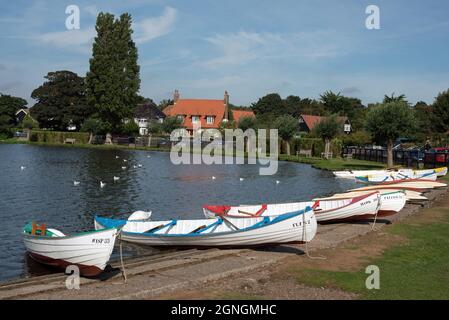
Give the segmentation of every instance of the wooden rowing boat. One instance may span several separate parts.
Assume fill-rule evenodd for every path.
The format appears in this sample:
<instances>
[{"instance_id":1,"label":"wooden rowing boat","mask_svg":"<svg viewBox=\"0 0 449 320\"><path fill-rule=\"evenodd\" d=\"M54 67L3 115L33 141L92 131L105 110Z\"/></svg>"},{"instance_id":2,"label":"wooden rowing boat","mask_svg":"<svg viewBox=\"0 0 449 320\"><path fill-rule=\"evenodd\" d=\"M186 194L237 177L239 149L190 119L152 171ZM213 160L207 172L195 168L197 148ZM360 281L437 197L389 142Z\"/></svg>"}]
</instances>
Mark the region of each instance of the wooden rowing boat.
<instances>
[{"instance_id":1,"label":"wooden rowing boat","mask_svg":"<svg viewBox=\"0 0 449 320\"><path fill-rule=\"evenodd\" d=\"M401 190L394 190L389 192L379 191L380 195L380 205L378 213L378 216L386 216L394 214L402 210L405 205L406 201L406 195L405 191ZM330 197L313 199L316 201L325 201L339 199L349 199L366 194L368 194L373 191L361 191L359 192L351 192L351 193L335 195Z\"/></svg>"},{"instance_id":2,"label":"wooden rowing boat","mask_svg":"<svg viewBox=\"0 0 449 320\"><path fill-rule=\"evenodd\" d=\"M58 230L50 228L46 228L45 224L41 225L34 223L28 223L23 230L23 240L27 251L31 258L43 264L58 268L63 269L70 265L76 265L79 269L82 276L95 276L101 273L106 266L110 258L118 231L116 227L109 228L96 231L84 232L71 235L66 235Z\"/></svg>"},{"instance_id":3,"label":"wooden rowing boat","mask_svg":"<svg viewBox=\"0 0 449 320\"><path fill-rule=\"evenodd\" d=\"M254 217L265 217L276 216L285 212L301 210L305 207L309 206L313 208L317 221L321 223L343 221L364 219L373 217L377 214L380 205L379 200L380 196L378 192L372 192L368 194L352 198L340 199L336 199L320 201L297 202L291 203L233 206L219 205L203 205L203 212L206 217L211 217L222 216L235 218Z\"/></svg>"},{"instance_id":4,"label":"wooden rowing boat","mask_svg":"<svg viewBox=\"0 0 449 320\"><path fill-rule=\"evenodd\" d=\"M200 247L241 247L290 243L302 243L311 241L316 234L317 226L315 215L310 207L273 217L234 218L222 217L211 219L148 221L135 221L111 219L102 217L95 217L95 229L117 227L123 227L121 237L124 241L153 246Z\"/></svg>"}]
</instances>

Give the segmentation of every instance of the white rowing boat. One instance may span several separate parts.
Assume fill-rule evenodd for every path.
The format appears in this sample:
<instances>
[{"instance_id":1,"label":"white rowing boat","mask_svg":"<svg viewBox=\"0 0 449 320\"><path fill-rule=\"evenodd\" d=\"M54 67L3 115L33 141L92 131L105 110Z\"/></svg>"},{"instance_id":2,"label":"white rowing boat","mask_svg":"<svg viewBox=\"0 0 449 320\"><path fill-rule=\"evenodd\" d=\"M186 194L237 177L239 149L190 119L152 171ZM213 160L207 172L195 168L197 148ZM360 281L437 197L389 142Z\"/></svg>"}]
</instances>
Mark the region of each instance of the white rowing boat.
<instances>
[{"instance_id":1,"label":"white rowing boat","mask_svg":"<svg viewBox=\"0 0 449 320\"><path fill-rule=\"evenodd\" d=\"M25 247L31 258L43 264L63 269L70 265L76 265L79 269L82 276L95 276L101 273L106 266L110 258L118 231L116 227L109 228L97 231L84 232L71 235L66 235L56 229L48 228L44 225L38 225L34 223L28 223L23 230L23 239Z\"/></svg>"},{"instance_id":2,"label":"white rowing boat","mask_svg":"<svg viewBox=\"0 0 449 320\"><path fill-rule=\"evenodd\" d=\"M270 204L237 206L215 205L207 205L203 206L203 212L206 217L213 217L220 216L236 218L253 217L267 217L276 216L284 212L300 210L308 206L312 207L318 222L331 222L340 221L357 220L374 217L377 213L380 205L379 200L380 196L378 192L373 192L358 197L342 199L336 199L320 201L296 202L292 203Z\"/></svg>"},{"instance_id":3,"label":"white rowing boat","mask_svg":"<svg viewBox=\"0 0 449 320\"><path fill-rule=\"evenodd\" d=\"M405 205L406 201L406 195L405 191L401 190L394 190L389 192L379 191L380 195L380 205L378 213L378 216L386 216L394 214L402 210ZM316 201L325 201L339 199L349 199L366 194L368 194L373 191L362 191L360 192L355 192L344 194L335 195L330 197L313 199Z\"/></svg>"},{"instance_id":4,"label":"white rowing boat","mask_svg":"<svg viewBox=\"0 0 449 320\"><path fill-rule=\"evenodd\" d=\"M122 230L121 239L130 242L153 246L198 247L240 247L292 243L302 243L311 241L316 234L317 224L313 211L310 207L273 217L256 217L241 219L220 217L213 219L146 221L142 220L138 221L118 220L95 216L95 228L98 229L123 226Z\"/></svg>"},{"instance_id":5,"label":"white rowing boat","mask_svg":"<svg viewBox=\"0 0 449 320\"><path fill-rule=\"evenodd\" d=\"M369 175L365 177L358 177L354 178L359 182L366 183L376 183L393 182L397 182L409 180L421 180L436 181L437 177L436 173L432 169L432 173L421 174L410 176L399 173L393 173L385 175Z\"/></svg>"},{"instance_id":6,"label":"white rowing boat","mask_svg":"<svg viewBox=\"0 0 449 320\"><path fill-rule=\"evenodd\" d=\"M396 192L403 191L405 194L406 200L408 201L429 200L424 196L423 196L421 192L404 189L387 188L383 189L384 188L380 188L378 189L362 190L356 189L352 189L355 191L350 191L345 193L341 193L335 194L327 198L343 198L354 197L364 195L370 193L374 191L378 191L381 195L392 192Z\"/></svg>"},{"instance_id":7,"label":"white rowing boat","mask_svg":"<svg viewBox=\"0 0 449 320\"><path fill-rule=\"evenodd\" d=\"M340 178L353 179L358 176L363 176L381 174L386 174L393 171L385 170L350 170L346 171L334 171L333 173L336 177Z\"/></svg>"},{"instance_id":8,"label":"white rowing boat","mask_svg":"<svg viewBox=\"0 0 449 320\"><path fill-rule=\"evenodd\" d=\"M391 182L386 182L378 184L361 187L362 188L351 189L348 191L374 190L373 191L381 189L403 189L415 191L420 192L431 189L436 188L446 187L447 185L446 183L436 182L437 181L415 180L401 180L403 181Z\"/></svg>"},{"instance_id":9,"label":"white rowing boat","mask_svg":"<svg viewBox=\"0 0 449 320\"><path fill-rule=\"evenodd\" d=\"M411 178L415 178L426 174L430 174L434 172L436 173L438 177L443 176L447 174L448 168L446 167L441 167L433 169L416 170L408 168L403 168L396 170L392 169L388 170L387 169L381 170L359 170L337 171L332 172L336 177L350 179L355 179L355 177L363 177L381 175L400 174L401 176L405 176Z\"/></svg>"}]
</instances>

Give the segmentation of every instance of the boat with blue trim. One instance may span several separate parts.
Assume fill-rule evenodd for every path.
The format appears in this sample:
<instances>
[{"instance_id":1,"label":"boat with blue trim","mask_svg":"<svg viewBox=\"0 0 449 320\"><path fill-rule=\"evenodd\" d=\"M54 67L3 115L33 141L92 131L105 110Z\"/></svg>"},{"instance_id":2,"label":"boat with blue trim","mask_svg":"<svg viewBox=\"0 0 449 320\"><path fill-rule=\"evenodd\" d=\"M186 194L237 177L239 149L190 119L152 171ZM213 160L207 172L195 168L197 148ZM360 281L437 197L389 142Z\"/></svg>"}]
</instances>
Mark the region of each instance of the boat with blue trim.
<instances>
[{"instance_id":1,"label":"boat with blue trim","mask_svg":"<svg viewBox=\"0 0 449 320\"><path fill-rule=\"evenodd\" d=\"M219 217L212 219L170 220L159 221L145 220L127 220L113 219L95 216L95 229L121 227L121 240L135 243L153 246L198 247L241 247L293 243L302 243L311 241L315 236L317 229L317 222L311 207L307 207L303 209L272 217L231 218Z\"/></svg>"}]
</instances>

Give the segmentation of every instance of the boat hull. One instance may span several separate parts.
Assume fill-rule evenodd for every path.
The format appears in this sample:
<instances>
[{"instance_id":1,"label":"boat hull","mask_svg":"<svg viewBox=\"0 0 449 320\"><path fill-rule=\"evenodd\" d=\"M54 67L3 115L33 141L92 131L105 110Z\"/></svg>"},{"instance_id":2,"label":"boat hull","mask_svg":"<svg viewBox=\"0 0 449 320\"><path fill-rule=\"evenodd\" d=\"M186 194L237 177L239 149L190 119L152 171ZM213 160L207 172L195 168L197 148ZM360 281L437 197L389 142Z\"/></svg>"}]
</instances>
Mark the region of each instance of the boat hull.
<instances>
[{"instance_id":1,"label":"boat hull","mask_svg":"<svg viewBox=\"0 0 449 320\"><path fill-rule=\"evenodd\" d=\"M251 227L265 219L263 217L257 218L235 219L231 218L227 219L213 231L197 234L193 234L188 231L195 230L198 226L215 223L217 219L180 220L176 223L174 233L167 233L169 230L163 230L153 233L146 232L143 230L150 230L159 224L163 224L170 223L170 221L156 221L140 222L126 221L122 220L125 224L122 230L121 239L130 242L145 245L155 246L190 247L243 247L292 243L302 243L311 241L315 236L317 228L317 222L312 210L310 208L301 214L290 213L282 216L271 219L271 222L260 227ZM121 223L118 220L95 217L95 228L100 229L114 223ZM240 230L232 229L226 220L240 228Z\"/></svg>"},{"instance_id":2,"label":"boat hull","mask_svg":"<svg viewBox=\"0 0 449 320\"><path fill-rule=\"evenodd\" d=\"M105 230L89 232L77 235L60 237L37 236L24 233L23 238L24 244L30 257L40 263L61 269L65 269L68 265L74 265L79 266L80 274L84 276L94 276L100 274L106 266L110 258L118 231L115 229L105 229Z\"/></svg>"},{"instance_id":3,"label":"boat hull","mask_svg":"<svg viewBox=\"0 0 449 320\"><path fill-rule=\"evenodd\" d=\"M407 199L405 191L401 190L391 190L388 192L380 192L380 203L379 210L377 214L379 216L386 216L394 214L400 211L405 205ZM367 194L372 193L372 191L360 191L347 194L349 195L341 194L335 195L331 197L316 199L315 200L319 201L337 199L343 199L347 198L351 199L352 197L361 196Z\"/></svg>"},{"instance_id":4,"label":"boat hull","mask_svg":"<svg viewBox=\"0 0 449 320\"><path fill-rule=\"evenodd\" d=\"M316 218L319 223L357 220L361 220L374 217L377 214L379 206L379 193L374 191L373 192L363 195L357 197L341 199L328 199L317 201L275 204L244 206L213 206L207 205L203 206L203 212L206 217L227 216L235 218L239 218L248 217L248 214L254 215L258 214L261 216L275 216L287 212L301 210L308 206L313 208Z\"/></svg>"}]
</instances>

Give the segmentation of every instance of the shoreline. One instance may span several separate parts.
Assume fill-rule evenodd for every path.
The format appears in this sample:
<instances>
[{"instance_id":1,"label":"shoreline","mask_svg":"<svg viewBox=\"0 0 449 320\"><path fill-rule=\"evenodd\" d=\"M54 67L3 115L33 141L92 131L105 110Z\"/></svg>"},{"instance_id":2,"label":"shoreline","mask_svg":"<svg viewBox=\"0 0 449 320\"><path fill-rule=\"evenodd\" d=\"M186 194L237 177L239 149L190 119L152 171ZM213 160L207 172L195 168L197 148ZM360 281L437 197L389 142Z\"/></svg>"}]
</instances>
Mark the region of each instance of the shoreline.
<instances>
[{"instance_id":1,"label":"shoreline","mask_svg":"<svg viewBox=\"0 0 449 320\"><path fill-rule=\"evenodd\" d=\"M259 273L267 275L269 280L274 269L285 259L308 259L306 251L313 257L317 251L328 249L337 250L342 244L371 235L378 237L384 227L390 224L395 224L430 207L439 199L447 196L448 188L433 190L426 194L430 200L422 204L409 204L400 212L394 215L377 221L375 230L372 230L371 223L340 223L325 225L320 225L315 239L307 245L283 245L258 250L246 249L207 249L203 250L195 249L163 253L153 256L125 259L125 269L129 281L125 284L121 274L117 269L107 272L99 279L80 278L80 290L67 290L65 286L66 275L60 273L11 281L0 284L0 299L166 299L178 294L181 299L189 298L188 292L195 290L199 292L208 286L212 286L231 277L239 278L240 284L245 285ZM324 288L318 298L333 298L324 294L328 293L336 294L334 288ZM114 269L121 266L118 261L110 263ZM347 296L338 296L339 299ZM350 296L346 298L355 298Z\"/></svg>"},{"instance_id":2,"label":"shoreline","mask_svg":"<svg viewBox=\"0 0 449 320\"><path fill-rule=\"evenodd\" d=\"M386 164L370 161L360 160L354 159L350 160L346 160L338 157L326 160L326 159L315 157L302 157L294 155L279 154L278 161L294 162L311 165L315 169L330 171L343 170L360 170L379 169L386 168ZM170 152L170 148L144 147L132 147L121 145L107 145L101 144L97 145L91 144L68 144L54 143L38 142L22 141L16 140L12 141L2 140L0 144L15 144L30 145L48 147L75 148L88 149L111 150L149 151L156 152ZM248 155L246 153L243 155L239 155L247 159ZM222 154L222 156L230 156L237 157L237 155L230 155ZM192 155L194 152L192 149L191 151Z\"/></svg>"}]
</instances>

